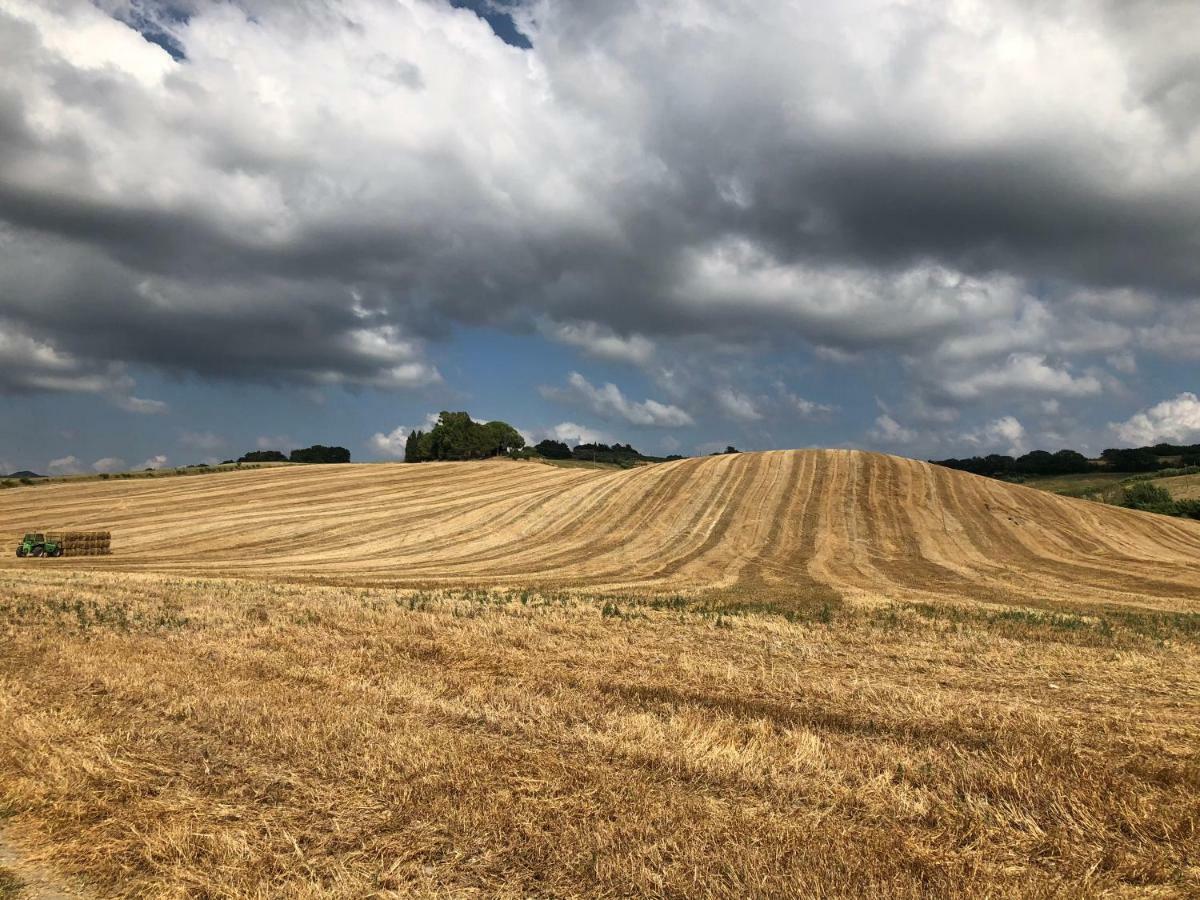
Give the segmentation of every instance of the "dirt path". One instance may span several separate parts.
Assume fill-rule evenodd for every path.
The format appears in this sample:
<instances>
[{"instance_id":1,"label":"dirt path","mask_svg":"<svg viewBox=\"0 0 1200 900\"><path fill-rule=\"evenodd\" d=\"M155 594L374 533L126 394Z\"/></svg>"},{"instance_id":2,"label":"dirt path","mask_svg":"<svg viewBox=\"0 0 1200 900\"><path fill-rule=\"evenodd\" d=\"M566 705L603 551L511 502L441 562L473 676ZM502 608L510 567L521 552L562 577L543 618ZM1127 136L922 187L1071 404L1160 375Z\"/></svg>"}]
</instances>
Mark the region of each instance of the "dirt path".
<instances>
[{"instance_id":1,"label":"dirt path","mask_svg":"<svg viewBox=\"0 0 1200 900\"><path fill-rule=\"evenodd\" d=\"M24 854L4 830L0 828L0 900L94 900L98 895L70 883L37 861Z\"/></svg>"}]
</instances>

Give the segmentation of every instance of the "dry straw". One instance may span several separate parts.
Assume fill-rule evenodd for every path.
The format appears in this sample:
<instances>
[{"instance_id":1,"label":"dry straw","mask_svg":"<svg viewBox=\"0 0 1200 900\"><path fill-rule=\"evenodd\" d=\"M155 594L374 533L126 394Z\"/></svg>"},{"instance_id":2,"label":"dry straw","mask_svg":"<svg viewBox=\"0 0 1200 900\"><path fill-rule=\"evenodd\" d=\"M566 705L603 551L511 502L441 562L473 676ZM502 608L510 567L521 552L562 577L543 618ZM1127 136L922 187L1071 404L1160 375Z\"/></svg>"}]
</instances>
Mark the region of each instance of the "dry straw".
<instances>
[{"instance_id":1,"label":"dry straw","mask_svg":"<svg viewBox=\"0 0 1200 900\"><path fill-rule=\"evenodd\" d=\"M961 898L1200 896L1200 648L1191 616L1109 608L1105 618L1060 604L1053 613L980 604L854 603L823 612L734 613L736 597L722 606L653 605L642 594L591 600L563 594L399 591L27 566L0 571L0 785L7 831L48 868L89 880L95 897L343 900L427 897L728 898L822 897Z\"/></svg>"},{"instance_id":2,"label":"dry straw","mask_svg":"<svg viewBox=\"0 0 1200 900\"><path fill-rule=\"evenodd\" d=\"M64 556L95 556L111 554L111 531L66 531L64 532L48 532L46 536L48 540L57 542L61 544Z\"/></svg>"}]
</instances>

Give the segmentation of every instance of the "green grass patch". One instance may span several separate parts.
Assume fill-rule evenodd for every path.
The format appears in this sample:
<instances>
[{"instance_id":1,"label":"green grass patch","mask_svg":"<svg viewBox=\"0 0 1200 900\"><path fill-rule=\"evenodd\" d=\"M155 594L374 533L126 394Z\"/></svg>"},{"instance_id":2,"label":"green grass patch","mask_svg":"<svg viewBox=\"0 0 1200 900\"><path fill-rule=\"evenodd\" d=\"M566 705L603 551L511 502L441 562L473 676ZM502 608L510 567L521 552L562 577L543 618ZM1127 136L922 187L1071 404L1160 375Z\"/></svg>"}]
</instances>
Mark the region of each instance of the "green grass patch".
<instances>
[{"instance_id":1,"label":"green grass patch","mask_svg":"<svg viewBox=\"0 0 1200 900\"><path fill-rule=\"evenodd\" d=\"M1177 517L1200 519L1200 501L1191 499L1177 499L1175 492L1184 493L1189 479L1194 476L1196 467L1163 469L1157 472L1135 474L1123 473L1090 473L1056 476L1031 476L1013 480L1024 485L1078 499L1085 499L1125 508Z\"/></svg>"},{"instance_id":2,"label":"green grass patch","mask_svg":"<svg viewBox=\"0 0 1200 900\"><path fill-rule=\"evenodd\" d=\"M1025 476L1012 481L1034 488L1073 497L1083 497L1100 492L1118 485L1129 477L1129 473L1103 472L1045 476Z\"/></svg>"}]
</instances>

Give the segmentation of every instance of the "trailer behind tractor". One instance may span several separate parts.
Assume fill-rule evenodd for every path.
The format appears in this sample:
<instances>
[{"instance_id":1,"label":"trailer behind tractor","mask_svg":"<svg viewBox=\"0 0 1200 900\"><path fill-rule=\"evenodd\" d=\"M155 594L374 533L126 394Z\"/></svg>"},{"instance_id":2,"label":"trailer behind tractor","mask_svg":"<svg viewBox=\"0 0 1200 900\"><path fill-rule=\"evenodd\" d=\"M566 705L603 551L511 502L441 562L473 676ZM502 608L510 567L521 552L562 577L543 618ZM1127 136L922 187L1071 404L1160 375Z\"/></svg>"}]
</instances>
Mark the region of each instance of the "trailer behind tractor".
<instances>
[{"instance_id":1,"label":"trailer behind tractor","mask_svg":"<svg viewBox=\"0 0 1200 900\"><path fill-rule=\"evenodd\" d=\"M111 533L107 531L43 531L41 532L26 532L16 550L17 557L63 557L109 555L111 551Z\"/></svg>"}]
</instances>

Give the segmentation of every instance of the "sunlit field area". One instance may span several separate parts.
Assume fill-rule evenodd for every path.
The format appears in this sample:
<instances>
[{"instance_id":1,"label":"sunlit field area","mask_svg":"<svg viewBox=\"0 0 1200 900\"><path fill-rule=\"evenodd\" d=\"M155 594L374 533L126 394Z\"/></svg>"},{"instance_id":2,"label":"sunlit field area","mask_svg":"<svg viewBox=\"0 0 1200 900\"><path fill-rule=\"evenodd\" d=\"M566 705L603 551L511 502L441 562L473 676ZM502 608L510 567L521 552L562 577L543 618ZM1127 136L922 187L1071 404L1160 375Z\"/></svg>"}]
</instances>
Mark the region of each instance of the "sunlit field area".
<instances>
[{"instance_id":1,"label":"sunlit field area","mask_svg":"<svg viewBox=\"0 0 1200 900\"><path fill-rule=\"evenodd\" d=\"M1140 893L1185 896L1199 890L1200 618L1195 613L886 602L774 610L731 598L711 605L686 599L479 591L406 592L143 575L8 573L2 577L0 767L6 831L107 896L345 896L425 894L735 896L802 894L925 896Z\"/></svg>"},{"instance_id":2,"label":"sunlit field area","mask_svg":"<svg viewBox=\"0 0 1200 900\"><path fill-rule=\"evenodd\" d=\"M808 452L719 457L634 470L571 470L517 463L267 470L189 479L35 487L3 494L5 522L31 514L114 529L112 557L8 561L0 571L0 826L11 884L46 870L84 896L826 896L1191 895L1200 890L1200 612L1195 603L1200 525L1073 500L885 456Z\"/></svg>"}]
</instances>

